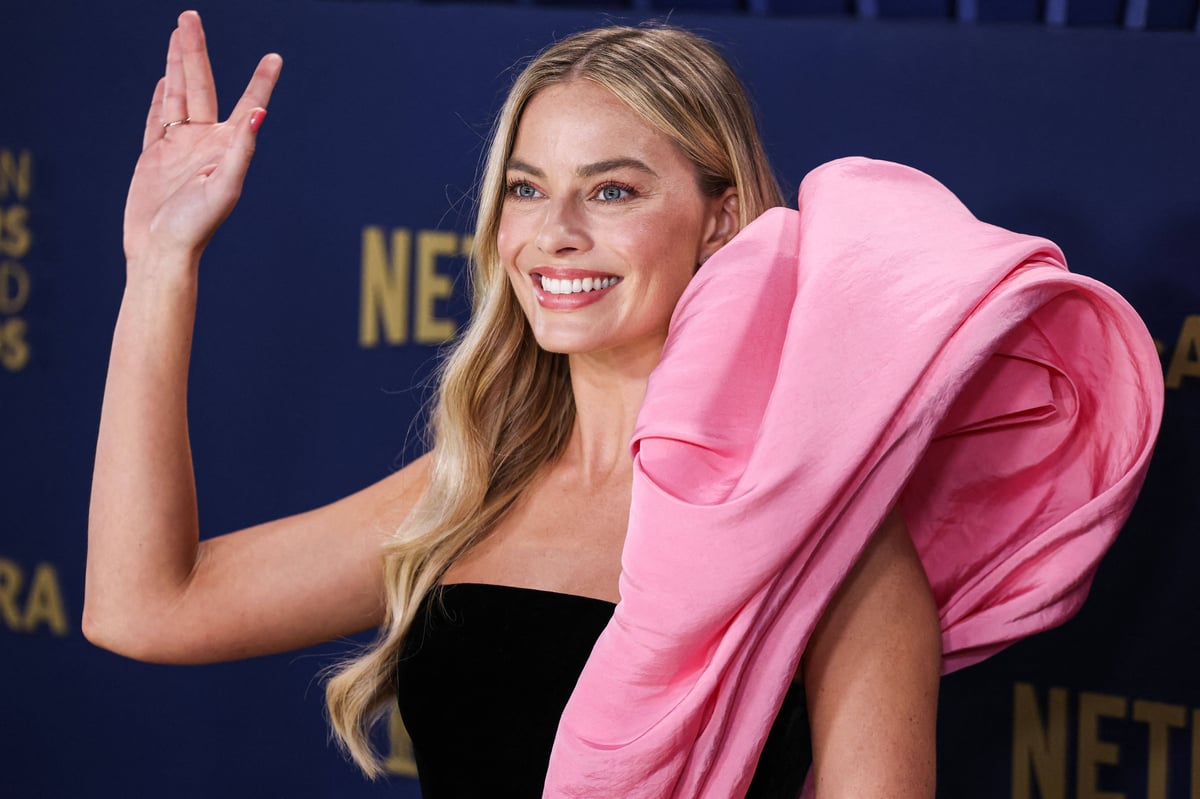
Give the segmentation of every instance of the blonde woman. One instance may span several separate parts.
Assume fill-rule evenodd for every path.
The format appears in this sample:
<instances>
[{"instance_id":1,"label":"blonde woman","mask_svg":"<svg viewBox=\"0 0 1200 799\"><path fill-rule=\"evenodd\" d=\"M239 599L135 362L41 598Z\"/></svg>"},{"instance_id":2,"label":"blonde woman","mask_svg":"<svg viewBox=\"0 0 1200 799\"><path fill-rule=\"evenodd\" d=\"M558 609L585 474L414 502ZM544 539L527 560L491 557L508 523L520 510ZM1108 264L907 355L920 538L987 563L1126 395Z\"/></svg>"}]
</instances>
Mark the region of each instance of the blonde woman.
<instances>
[{"instance_id":1,"label":"blonde woman","mask_svg":"<svg viewBox=\"0 0 1200 799\"><path fill-rule=\"evenodd\" d=\"M628 444L676 304L700 267L749 223L782 201L757 134L745 92L725 61L701 38L672 28L606 28L570 36L536 57L519 75L498 119L479 194L471 323L443 368L430 452L389 477L329 506L200 541L186 418L185 394L200 254L237 199L282 61L266 55L227 121L220 122L199 15L186 11L171 36L165 75L155 90L125 215L126 287L114 339L100 429L91 509L84 630L96 644L144 661L200 664L288 650L378 627L379 642L330 679L327 703L337 736L366 774L380 773L367 733L400 693L427 797L540 795L559 716L595 640L617 603L633 470ZM941 640L931 589L902 518L891 512L820 616L748 795L796 796L811 756L818 797L931 797ZM497 725L508 734L515 717L529 721L495 763L495 748L470 745Z\"/></svg>"}]
</instances>

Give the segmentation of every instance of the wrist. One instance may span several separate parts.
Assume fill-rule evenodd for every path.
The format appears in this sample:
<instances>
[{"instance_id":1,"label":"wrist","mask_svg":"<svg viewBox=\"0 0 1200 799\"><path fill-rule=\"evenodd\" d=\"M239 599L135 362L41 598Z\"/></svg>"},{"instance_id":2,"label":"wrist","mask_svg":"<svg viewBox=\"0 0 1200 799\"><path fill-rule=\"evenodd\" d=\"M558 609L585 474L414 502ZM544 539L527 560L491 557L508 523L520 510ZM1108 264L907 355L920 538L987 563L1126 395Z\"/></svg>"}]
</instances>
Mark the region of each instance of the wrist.
<instances>
[{"instance_id":1,"label":"wrist","mask_svg":"<svg viewBox=\"0 0 1200 799\"><path fill-rule=\"evenodd\" d=\"M185 318L190 319L194 311L198 293L198 276L197 261L186 258L173 259L154 259L150 261L131 261L127 263L127 276L122 305L125 309L144 321L171 319Z\"/></svg>"},{"instance_id":2,"label":"wrist","mask_svg":"<svg viewBox=\"0 0 1200 799\"><path fill-rule=\"evenodd\" d=\"M194 287L198 277L199 253L172 252L147 254L142 256L126 257L126 288L148 288L158 290L168 290Z\"/></svg>"}]
</instances>

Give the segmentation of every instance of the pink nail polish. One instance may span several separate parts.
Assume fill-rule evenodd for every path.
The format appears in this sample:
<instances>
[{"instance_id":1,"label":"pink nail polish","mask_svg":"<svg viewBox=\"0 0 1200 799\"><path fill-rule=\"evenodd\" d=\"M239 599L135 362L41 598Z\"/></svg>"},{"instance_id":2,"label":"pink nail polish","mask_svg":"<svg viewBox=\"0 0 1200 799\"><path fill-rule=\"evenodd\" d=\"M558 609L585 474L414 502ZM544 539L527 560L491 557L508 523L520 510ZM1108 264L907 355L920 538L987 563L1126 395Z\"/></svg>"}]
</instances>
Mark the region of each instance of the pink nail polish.
<instances>
[{"instance_id":1,"label":"pink nail polish","mask_svg":"<svg viewBox=\"0 0 1200 799\"><path fill-rule=\"evenodd\" d=\"M251 114L250 121L250 126L253 132L257 133L266 115L266 110L256 110Z\"/></svg>"}]
</instances>

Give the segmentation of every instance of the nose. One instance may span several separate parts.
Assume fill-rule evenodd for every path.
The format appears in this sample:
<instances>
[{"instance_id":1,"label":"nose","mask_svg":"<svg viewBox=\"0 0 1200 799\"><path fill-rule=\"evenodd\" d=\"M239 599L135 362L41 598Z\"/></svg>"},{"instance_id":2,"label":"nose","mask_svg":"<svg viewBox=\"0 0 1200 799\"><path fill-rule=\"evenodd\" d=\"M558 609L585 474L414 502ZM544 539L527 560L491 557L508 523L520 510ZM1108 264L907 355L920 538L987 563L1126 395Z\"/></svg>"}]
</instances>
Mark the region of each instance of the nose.
<instances>
[{"instance_id":1,"label":"nose","mask_svg":"<svg viewBox=\"0 0 1200 799\"><path fill-rule=\"evenodd\" d=\"M585 251L590 248L591 241L589 237L582 210L574 199L553 199L545 202L545 212L534 242L540 251L548 255L561 255L576 251Z\"/></svg>"}]
</instances>

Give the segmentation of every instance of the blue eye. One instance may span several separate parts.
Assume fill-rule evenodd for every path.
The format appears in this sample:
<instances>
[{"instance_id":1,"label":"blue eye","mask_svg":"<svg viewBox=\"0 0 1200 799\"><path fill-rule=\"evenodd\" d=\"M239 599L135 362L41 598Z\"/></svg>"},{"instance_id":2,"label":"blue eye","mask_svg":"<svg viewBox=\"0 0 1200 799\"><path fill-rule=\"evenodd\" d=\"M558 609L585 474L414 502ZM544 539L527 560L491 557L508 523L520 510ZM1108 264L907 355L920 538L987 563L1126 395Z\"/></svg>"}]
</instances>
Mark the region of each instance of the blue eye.
<instances>
[{"instance_id":1,"label":"blue eye","mask_svg":"<svg viewBox=\"0 0 1200 799\"><path fill-rule=\"evenodd\" d=\"M539 196L537 189L527 182L519 180L513 180L508 183L507 188L507 193L511 196L518 199L533 199Z\"/></svg>"},{"instance_id":2,"label":"blue eye","mask_svg":"<svg viewBox=\"0 0 1200 799\"><path fill-rule=\"evenodd\" d=\"M616 184L607 184L598 190L597 197L604 201L618 201L627 199L633 192L627 187Z\"/></svg>"}]
</instances>

